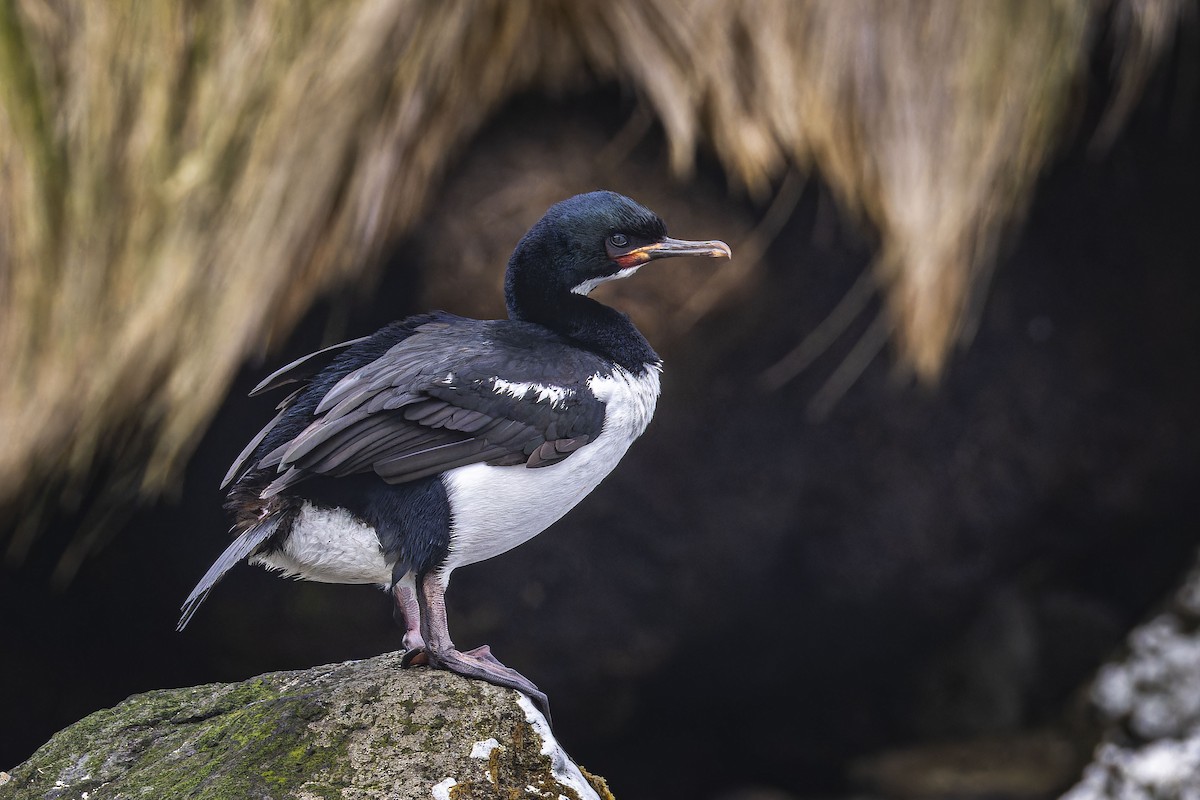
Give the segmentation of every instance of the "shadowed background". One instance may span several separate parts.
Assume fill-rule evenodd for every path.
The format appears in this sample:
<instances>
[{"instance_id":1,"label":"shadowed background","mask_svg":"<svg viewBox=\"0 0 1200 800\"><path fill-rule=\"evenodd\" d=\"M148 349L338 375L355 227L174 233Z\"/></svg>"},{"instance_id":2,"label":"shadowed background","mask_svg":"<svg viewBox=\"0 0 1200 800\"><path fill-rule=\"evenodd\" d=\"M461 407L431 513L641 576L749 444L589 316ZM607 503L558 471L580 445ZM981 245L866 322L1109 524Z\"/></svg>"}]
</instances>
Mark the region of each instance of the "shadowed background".
<instances>
[{"instance_id":1,"label":"shadowed background","mask_svg":"<svg viewBox=\"0 0 1200 800\"><path fill-rule=\"evenodd\" d=\"M765 785L798 796L854 785L920 795L923 774L958 763L980 794L1051 794L1073 780L1089 737L1070 700L1130 626L1172 586L1196 543L1188 490L1197 477L1197 195L1194 3L676 3L254 3L236 7L11 3L0 8L0 383L0 598L6 622L3 691L0 767L20 761L58 727L131 692L368 655L399 646L386 598L371 588L294 585L246 568L227 579L183 636L171 633L177 604L227 540L216 483L272 405L242 396L272 365L427 307L497 317L504 259L517 239L552 201L600 186L628 193L663 214L673 235L729 241L733 264L671 264L605 290L604 298L631 314L668 361L660 416L620 469L575 514L524 548L455 576L453 629L463 645L485 642L549 691L567 746L625 797L717 796ZM978 744L948 755L938 742Z\"/></svg>"}]
</instances>

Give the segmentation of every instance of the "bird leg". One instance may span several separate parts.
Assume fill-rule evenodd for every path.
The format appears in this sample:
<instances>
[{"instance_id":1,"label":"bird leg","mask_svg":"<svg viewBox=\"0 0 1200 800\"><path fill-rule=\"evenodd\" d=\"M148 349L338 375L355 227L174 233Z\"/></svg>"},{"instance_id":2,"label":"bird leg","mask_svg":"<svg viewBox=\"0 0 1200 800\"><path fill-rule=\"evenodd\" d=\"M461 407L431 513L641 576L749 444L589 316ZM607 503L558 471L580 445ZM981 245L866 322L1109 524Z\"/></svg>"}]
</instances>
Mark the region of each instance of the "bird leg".
<instances>
[{"instance_id":1,"label":"bird leg","mask_svg":"<svg viewBox=\"0 0 1200 800\"><path fill-rule=\"evenodd\" d=\"M435 574L429 573L422 576L417 598L420 609L421 633L425 643L425 655L431 667L440 668L468 677L479 679L500 686L515 689L528 696L549 721L550 715L547 696L517 671L505 666L493 655L487 645L464 652L457 649L449 636L444 597L445 587Z\"/></svg>"},{"instance_id":2,"label":"bird leg","mask_svg":"<svg viewBox=\"0 0 1200 800\"><path fill-rule=\"evenodd\" d=\"M403 666L427 663L424 639L421 632L421 612L414 578L410 573L397 580L392 589L395 604L393 613L397 623L405 629L403 644L405 651L402 661Z\"/></svg>"}]
</instances>

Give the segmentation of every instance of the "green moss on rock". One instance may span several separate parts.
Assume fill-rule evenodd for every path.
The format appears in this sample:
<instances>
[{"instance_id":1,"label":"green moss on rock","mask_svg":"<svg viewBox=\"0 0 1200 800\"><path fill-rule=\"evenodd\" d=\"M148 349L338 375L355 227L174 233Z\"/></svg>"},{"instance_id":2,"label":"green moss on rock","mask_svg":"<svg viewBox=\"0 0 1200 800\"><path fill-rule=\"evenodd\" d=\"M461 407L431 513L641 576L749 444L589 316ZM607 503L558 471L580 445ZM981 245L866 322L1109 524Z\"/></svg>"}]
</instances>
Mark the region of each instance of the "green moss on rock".
<instances>
[{"instance_id":1,"label":"green moss on rock","mask_svg":"<svg viewBox=\"0 0 1200 800\"><path fill-rule=\"evenodd\" d=\"M514 692L441 672L400 669L399 656L391 654L369 660L266 675L236 684L218 684L137 694L114 708L99 711L55 735L0 788L0 799L90 800L136 798L330 798L364 800L375 798L431 798L433 786L454 779L449 796L479 798L527 796L526 787L534 787L549 797L578 798L578 792L557 782L551 758L541 753L543 740L528 722ZM492 738L501 744L484 757L471 757L476 744ZM588 777L602 798L612 798L602 782Z\"/></svg>"}]
</instances>

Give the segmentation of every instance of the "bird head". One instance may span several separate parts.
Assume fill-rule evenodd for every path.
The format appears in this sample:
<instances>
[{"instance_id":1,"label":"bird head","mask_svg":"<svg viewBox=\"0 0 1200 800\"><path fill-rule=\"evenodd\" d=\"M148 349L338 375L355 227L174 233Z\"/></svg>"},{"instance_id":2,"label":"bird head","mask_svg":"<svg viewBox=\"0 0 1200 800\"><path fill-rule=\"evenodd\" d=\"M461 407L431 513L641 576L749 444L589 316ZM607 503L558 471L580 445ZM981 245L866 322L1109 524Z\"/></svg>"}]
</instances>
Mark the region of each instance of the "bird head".
<instances>
[{"instance_id":1,"label":"bird head","mask_svg":"<svg viewBox=\"0 0 1200 800\"><path fill-rule=\"evenodd\" d=\"M542 310L548 311L568 301L571 295L585 296L601 283L627 277L652 260L678 256L731 257L731 249L722 241L688 241L667 237L665 223L658 215L628 197L609 191L597 191L575 196L552 206L521 240L510 259L506 279L506 299L511 318L538 321Z\"/></svg>"}]
</instances>

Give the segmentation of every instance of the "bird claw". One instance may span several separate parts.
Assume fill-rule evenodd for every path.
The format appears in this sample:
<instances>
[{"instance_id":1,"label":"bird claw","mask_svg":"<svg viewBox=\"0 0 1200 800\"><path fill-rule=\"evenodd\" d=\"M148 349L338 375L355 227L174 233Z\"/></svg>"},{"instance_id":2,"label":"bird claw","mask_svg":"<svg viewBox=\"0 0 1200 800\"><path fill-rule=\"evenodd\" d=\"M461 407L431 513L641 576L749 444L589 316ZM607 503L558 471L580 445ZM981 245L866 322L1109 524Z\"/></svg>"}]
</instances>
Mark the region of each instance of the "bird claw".
<instances>
[{"instance_id":1,"label":"bird claw","mask_svg":"<svg viewBox=\"0 0 1200 800\"><path fill-rule=\"evenodd\" d=\"M425 666L429 664L428 654L423 646L406 650L403 654L401 660L402 669L414 666Z\"/></svg>"}]
</instances>

